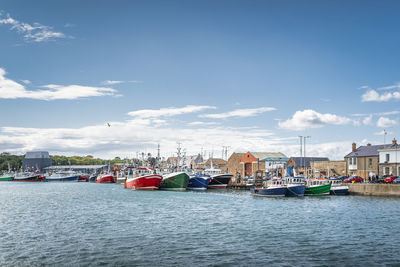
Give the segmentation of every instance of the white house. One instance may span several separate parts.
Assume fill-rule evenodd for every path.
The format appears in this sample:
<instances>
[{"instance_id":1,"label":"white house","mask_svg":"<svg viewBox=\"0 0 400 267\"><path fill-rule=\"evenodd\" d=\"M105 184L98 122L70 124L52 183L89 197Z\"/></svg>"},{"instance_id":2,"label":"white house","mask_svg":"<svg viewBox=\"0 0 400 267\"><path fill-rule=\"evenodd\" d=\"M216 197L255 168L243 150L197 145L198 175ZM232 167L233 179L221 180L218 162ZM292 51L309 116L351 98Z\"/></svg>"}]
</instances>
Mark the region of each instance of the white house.
<instances>
[{"instance_id":1,"label":"white house","mask_svg":"<svg viewBox=\"0 0 400 267\"><path fill-rule=\"evenodd\" d=\"M394 139L391 146L383 148L379 150L379 166L380 170L379 173L385 175L394 175L399 176L400 172L400 147L397 143L397 139Z\"/></svg>"}]
</instances>

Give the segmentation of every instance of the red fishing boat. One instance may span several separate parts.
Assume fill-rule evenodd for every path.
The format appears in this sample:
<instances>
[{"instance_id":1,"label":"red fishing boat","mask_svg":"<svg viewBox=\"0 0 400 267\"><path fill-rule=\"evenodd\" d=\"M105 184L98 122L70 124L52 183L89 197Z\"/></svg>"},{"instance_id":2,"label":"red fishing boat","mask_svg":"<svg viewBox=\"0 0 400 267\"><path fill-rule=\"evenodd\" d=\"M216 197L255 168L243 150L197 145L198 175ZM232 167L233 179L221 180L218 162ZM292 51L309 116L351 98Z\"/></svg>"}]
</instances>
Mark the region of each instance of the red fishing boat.
<instances>
[{"instance_id":1,"label":"red fishing boat","mask_svg":"<svg viewBox=\"0 0 400 267\"><path fill-rule=\"evenodd\" d=\"M162 181L162 176L158 175L154 173L154 170L146 168L139 168L137 169L130 169L125 181L124 185L126 189L143 190L155 190L159 189L161 181Z\"/></svg>"},{"instance_id":2,"label":"red fishing boat","mask_svg":"<svg viewBox=\"0 0 400 267\"><path fill-rule=\"evenodd\" d=\"M82 175L78 178L78 182L89 182L89 175Z\"/></svg>"},{"instance_id":3,"label":"red fishing boat","mask_svg":"<svg viewBox=\"0 0 400 267\"><path fill-rule=\"evenodd\" d=\"M113 173L111 172L103 172L99 174L96 179L96 183L115 183L115 177Z\"/></svg>"}]
</instances>

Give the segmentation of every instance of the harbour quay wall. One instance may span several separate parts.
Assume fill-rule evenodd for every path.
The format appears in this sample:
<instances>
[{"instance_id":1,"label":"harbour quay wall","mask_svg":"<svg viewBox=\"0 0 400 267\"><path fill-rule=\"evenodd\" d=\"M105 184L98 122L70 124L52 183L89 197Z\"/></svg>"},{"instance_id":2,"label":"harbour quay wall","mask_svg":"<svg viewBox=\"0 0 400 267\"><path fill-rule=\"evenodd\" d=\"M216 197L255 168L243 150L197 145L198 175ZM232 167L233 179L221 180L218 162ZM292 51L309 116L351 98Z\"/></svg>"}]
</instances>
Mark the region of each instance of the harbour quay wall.
<instances>
[{"instance_id":1,"label":"harbour quay wall","mask_svg":"<svg viewBox=\"0 0 400 267\"><path fill-rule=\"evenodd\" d=\"M354 183L352 184L346 184L349 188L349 194L361 195L376 196L389 196L400 197L400 184L370 184L358 183Z\"/></svg>"}]
</instances>

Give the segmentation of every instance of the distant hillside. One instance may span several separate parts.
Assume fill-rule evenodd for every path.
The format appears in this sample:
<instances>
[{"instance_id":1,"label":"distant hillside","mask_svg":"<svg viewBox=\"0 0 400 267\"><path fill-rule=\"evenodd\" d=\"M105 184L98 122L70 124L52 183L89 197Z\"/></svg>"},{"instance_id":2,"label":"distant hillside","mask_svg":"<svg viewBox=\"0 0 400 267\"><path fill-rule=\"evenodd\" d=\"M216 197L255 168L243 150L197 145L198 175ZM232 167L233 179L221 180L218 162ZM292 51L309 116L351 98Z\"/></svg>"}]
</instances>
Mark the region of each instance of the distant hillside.
<instances>
[{"instance_id":1,"label":"distant hillside","mask_svg":"<svg viewBox=\"0 0 400 267\"><path fill-rule=\"evenodd\" d=\"M93 157L89 155L84 157L78 156L70 156L72 157L54 155L50 155L53 165L102 165L120 163L126 162L126 160L121 159L117 157L112 160L106 160L97 158L93 158ZM5 152L0 154L0 171L4 171L8 170L8 162L12 170L19 170L22 165L22 160L25 156L12 155L9 153Z\"/></svg>"}]
</instances>

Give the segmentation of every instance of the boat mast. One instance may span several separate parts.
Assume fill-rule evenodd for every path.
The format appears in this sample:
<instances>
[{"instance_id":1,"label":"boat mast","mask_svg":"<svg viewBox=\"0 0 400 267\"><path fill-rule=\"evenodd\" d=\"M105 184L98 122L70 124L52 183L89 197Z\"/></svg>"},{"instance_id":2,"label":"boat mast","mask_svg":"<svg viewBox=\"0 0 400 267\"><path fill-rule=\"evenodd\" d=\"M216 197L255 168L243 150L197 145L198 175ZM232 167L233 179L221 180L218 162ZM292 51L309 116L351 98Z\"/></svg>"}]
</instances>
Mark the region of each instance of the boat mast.
<instances>
[{"instance_id":1,"label":"boat mast","mask_svg":"<svg viewBox=\"0 0 400 267\"><path fill-rule=\"evenodd\" d=\"M302 145L303 137L304 136L299 136L300 140L300 167L302 166L303 156L302 149L303 143ZM304 175L304 170L303 173ZM304 166L303 167L304 169Z\"/></svg>"},{"instance_id":2,"label":"boat mast","mask_svg":"<svg viewBox=\"0 0 400 267\"><path fill-rule=\"evenodd\" d=\"M177 171L181 170L180 169L181 152L181 142L177 142L178 146L177 151L178 160L177 165Z\"/></svg>"}]
</instances>

